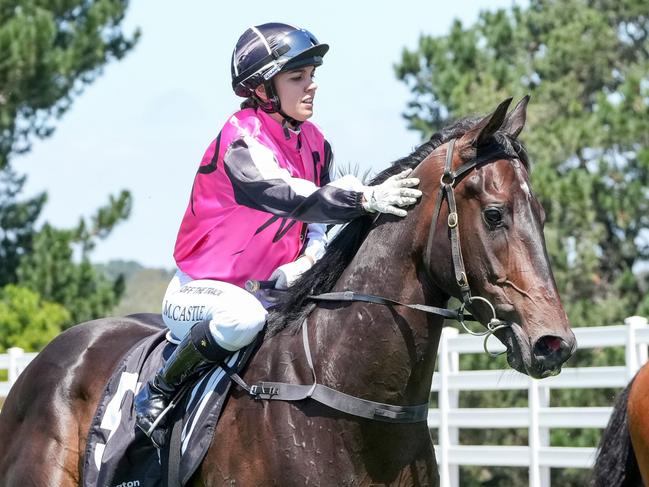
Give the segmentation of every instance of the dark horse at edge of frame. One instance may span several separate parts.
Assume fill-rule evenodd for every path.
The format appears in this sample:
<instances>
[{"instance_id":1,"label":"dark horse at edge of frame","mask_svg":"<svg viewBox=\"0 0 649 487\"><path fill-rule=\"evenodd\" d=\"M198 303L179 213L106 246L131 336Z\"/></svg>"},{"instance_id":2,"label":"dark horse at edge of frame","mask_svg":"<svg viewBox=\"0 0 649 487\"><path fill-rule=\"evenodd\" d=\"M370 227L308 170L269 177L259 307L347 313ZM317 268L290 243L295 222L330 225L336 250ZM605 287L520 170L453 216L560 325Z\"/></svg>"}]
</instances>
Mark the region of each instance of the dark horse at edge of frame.
<instances>
[{"instance_id":1,"label":"dark horse at edge of frame","mask_svg":"<svg viewBox=\"0 0 649 487\"><path fill-rule=\"evenodd\" d=\"M591 481L591 487L641 487L649 485L649 362L639 369L639 371L617 398L610 419L601 437Z\"/></svg>"},{"instance_id":2,"label":"dark horse at edge of frame","mask_svg":"<svg viewBox=\"0 0 649 487\"><path fill-rule=\"evenodd\" d=\"M448 204L442 204L439 217L432 223L447 153L453 170L479 157L486 162L468 172L455 186L460 246L472 294L493 302L498 318L509 323L495 334L506 347L509 366L535 378L555 375L577 346L560 300L548 259L543 233L544 211L530 188L527 155L517 138L524 126L528 96L508 115L509 98L487 117L460 120L375 177L375 183L411 166L425 196L403 220L389 216L365 217L347 225L330 245L327 255L295 285L287 302L270 318L265 340L243 374L248 383L271 380L310 385L312 378L297 330L306 315L318 382L353 396L394 405L414 405L428 402L443 319L401 306L382 306L361 302L314 305L306 295L345 290L388 297L403 302L445 306L450 296L461 296L451 253ZM309 400L296 403L252 400L243 390L235 388L224 410L208 452L191 481L191 486L252 485L302 486L439 485L434 449L426 423L391 424L350 416ZM135 341L158 330L134 317L102 319L76 326L59 335L30 363L9 393L0 417L0 486L71 486L79 484L86 436L99 396L113 368ZM485 325L493 317L487 306L476 300L470 311ZM427 245L432 224L435 231Z\"/></svg>"}]
</instances>

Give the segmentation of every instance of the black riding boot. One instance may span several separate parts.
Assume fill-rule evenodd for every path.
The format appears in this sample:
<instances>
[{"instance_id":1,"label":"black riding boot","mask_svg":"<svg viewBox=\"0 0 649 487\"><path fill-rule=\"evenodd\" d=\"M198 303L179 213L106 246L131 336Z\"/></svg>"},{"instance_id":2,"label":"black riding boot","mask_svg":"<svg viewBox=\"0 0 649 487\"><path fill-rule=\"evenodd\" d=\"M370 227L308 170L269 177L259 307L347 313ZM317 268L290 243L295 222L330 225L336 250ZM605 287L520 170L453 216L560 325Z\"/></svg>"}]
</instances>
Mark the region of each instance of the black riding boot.
<instances>
[{"instance_id":1,"label":"black riding boot","mask_svg":"<svg viewBox=\"0 0 649 487\"><path fill-rule=\"evenodd\" d=\"M144 385L135 398L136 424L152 441L157 448L161 448L166 442L167 430L165 418L167 414L167 409L171 401L188 379L195 375L201 366L211 363L220 362L233 352L224 349L215 342L209 330L209 321L204 321L194 325L190 331L180 343L163 366L151 381Z\"/></svg>"}]
</instances>

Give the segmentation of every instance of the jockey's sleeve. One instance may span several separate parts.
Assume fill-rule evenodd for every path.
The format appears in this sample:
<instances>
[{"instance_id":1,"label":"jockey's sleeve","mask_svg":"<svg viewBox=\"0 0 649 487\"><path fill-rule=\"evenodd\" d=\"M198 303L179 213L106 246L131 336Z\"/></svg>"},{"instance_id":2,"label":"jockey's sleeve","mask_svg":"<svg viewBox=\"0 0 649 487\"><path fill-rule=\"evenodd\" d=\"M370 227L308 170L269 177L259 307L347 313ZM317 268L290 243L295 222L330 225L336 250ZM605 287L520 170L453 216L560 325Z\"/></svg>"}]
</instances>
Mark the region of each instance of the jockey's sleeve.
<instances>
[{"instance_id":1,"label":"jockey's sleeve","mask_svg":"<svg viewBox=\"0 0 649 487\"><path fill-rule=\"evenodd\" d=\"M362 183L352 176L347 176L320 187L308 180L294 177L284 168L280 167L272 151L250 137L244 137L233 142L225 153L224 160L224 169L233 187L235 199L239 204L276 215L310 223L343 223L366 213L362 206Z\"/></svg>"}]
</instances>

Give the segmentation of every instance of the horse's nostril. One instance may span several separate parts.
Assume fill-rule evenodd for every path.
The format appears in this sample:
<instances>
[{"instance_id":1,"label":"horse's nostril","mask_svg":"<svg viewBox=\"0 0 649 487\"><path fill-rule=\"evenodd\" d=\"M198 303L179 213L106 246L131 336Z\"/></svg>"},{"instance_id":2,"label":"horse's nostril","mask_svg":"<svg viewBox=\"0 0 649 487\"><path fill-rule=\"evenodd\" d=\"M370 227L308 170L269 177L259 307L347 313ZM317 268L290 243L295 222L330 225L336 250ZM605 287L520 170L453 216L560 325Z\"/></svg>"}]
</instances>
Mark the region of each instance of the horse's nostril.
<instances>
[{"instance_id":1,"label":"horse's nostril","mask_svg":"<svg viewBox=\"0 0 649 487\"><path fill-rule=\"evenodd\" d=\"M544 342L548 349L553 352L560 350L562 342L561 338L548 336L549 337L544 337Z\"/></svg>"},{"instance_id":2,"label":"horse's nostril","mask_svg":"<svg viewBox=\"0 0 649 487\"><path fill-rule=\"evenodd\" d=\"M552 356L556 356L560 355L563 348L565 348L565 342L561 338L554 336L548 335L542 337L538 339L534 347L534 354L537 358L542 357L546 358Z\"/></svg>"}]
</instances>

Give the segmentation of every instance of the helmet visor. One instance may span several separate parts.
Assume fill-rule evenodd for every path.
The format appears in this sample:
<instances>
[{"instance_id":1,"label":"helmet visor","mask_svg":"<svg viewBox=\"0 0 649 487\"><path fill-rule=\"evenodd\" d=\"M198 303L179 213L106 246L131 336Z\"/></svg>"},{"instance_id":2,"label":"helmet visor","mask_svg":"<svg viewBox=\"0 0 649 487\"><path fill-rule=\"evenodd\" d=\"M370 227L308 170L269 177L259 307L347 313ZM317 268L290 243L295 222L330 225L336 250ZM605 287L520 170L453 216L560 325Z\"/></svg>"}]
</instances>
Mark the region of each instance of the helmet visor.
<instances>
[{"instance_id":1,"label":"helmet visor","mask_svg":"<svg viewBox=\"0 0 649 487\"><path fill-rule=\"evenodd\" d=\"M318 40L313 34L306 30L300 29L287 34L277 42L277 46L274 50L281 54L277 59L276 57L277 62L283 64L296 57L305 51L319 44Z\"/></svg>"}]
</instances>

